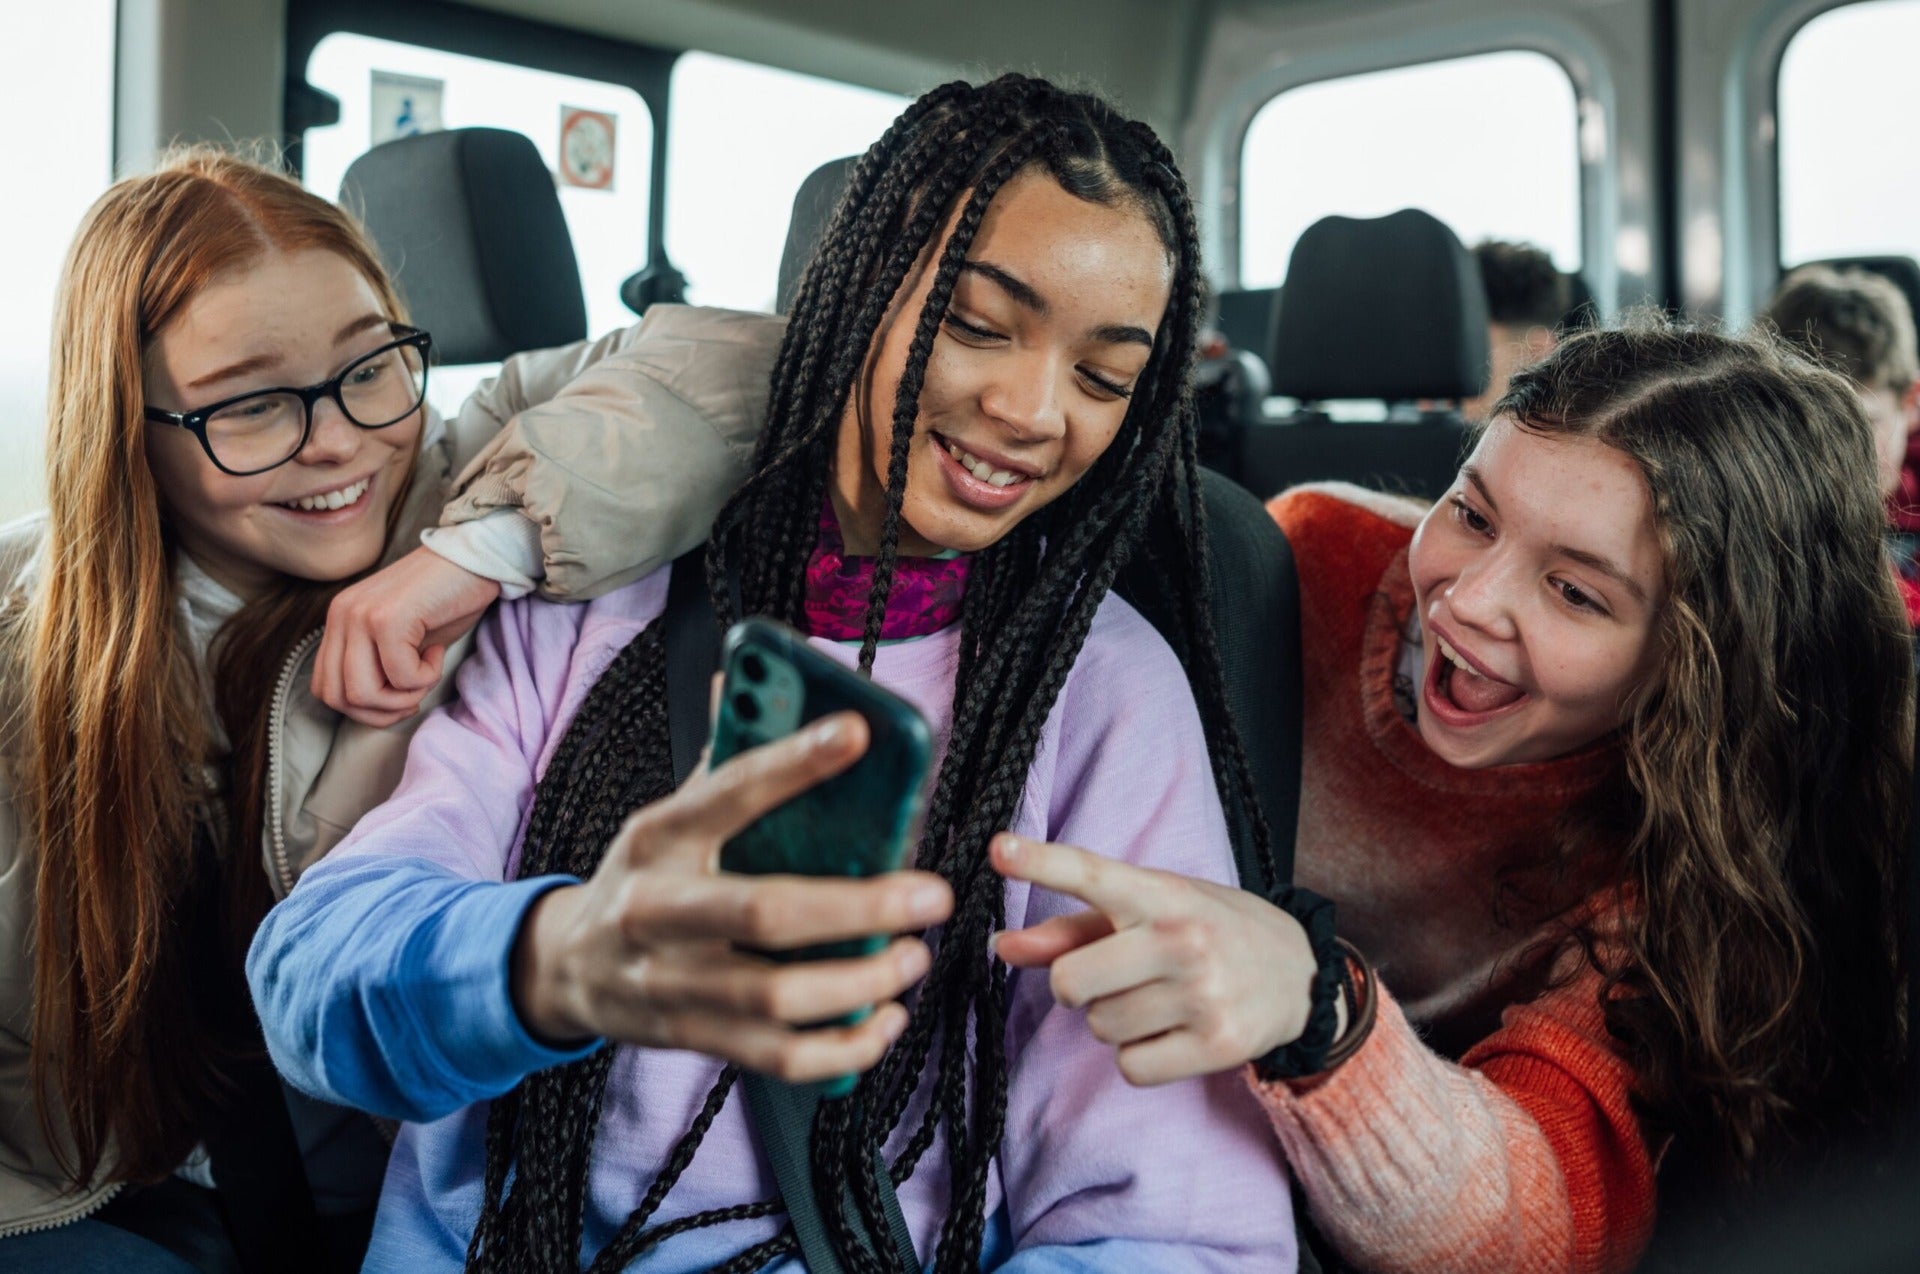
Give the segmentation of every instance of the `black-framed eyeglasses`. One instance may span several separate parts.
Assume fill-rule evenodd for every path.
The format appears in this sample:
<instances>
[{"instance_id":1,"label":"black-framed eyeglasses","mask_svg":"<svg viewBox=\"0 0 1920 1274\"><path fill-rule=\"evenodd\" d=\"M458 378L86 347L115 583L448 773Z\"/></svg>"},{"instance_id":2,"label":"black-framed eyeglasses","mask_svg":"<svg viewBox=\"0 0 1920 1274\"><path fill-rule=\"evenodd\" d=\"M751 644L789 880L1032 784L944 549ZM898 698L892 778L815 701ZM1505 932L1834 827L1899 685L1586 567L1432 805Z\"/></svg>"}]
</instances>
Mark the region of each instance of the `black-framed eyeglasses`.
<instances>
[{"instance_id":1,"label":"black-framed eyeglasses","mask_svg":"<svg viewBox=\"0 0 1920 1274\"><path fill-rule=\"evenodd\" d=\"M146 407L143 415L148 422L183 427L194 434L216 467L231 476L250 476L270 470L290 460L306 446L312 431L314 405L331 397L348 421L361 429L380 429L396 424L418 410L425 398L431 336L425 331L393 323L394 340L355 360L330 380L302 388L283 387L249 392L184 413Z\"/></svg>"}]
</instances>

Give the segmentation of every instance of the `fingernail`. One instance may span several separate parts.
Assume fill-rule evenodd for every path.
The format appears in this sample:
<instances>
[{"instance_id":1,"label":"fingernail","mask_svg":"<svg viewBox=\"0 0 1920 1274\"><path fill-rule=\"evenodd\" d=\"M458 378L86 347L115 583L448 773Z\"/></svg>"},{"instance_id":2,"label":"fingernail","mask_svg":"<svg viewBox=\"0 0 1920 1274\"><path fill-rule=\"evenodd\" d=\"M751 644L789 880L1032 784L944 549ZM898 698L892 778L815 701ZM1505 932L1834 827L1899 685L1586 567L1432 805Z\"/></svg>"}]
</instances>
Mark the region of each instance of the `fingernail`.
<instances>
[{"instance_id":1,"label":"fingernail","mask_svg":"<svg viewBox=\"0 0 1920 1274\"><path fill-rule=\"evenodd\" d=\"M991 955L997 958L1000 958L999 944L1006 931L997 931L990 935L989 942L989 950Z\"/></svg>"},{"instance_id":2,"label":"fingernail","mask_svg":"<svg viewBox=\"0 0 1920 1274\"><path fill-rule=\"evenodd\" d=\"M1002 834L999 838L1000 851L1003 857L1010 862L1017 861L1021 855L1022 847L1020 840L1011 834Z\"/></svg>"},{"instance_id":3,"label":"fingernail","mask_svg":"<svg viewBox=\"0 0 1920 1274\"><path fill-rule=\"evenodd\" d=\"M816 747L828 747L837 744L844 737L846 729L844 722L836 717L827 719L815 728L813 739Z\"/></svg>"},{"instance_id":4,"label":"fingernail","mask_svg":"<svg viewBox=\"0 0 1920 1274\"><path fill-rule=\"evenodd\" d=\"M889 1044L897 1041L904 1032L909 1020L908 1014L903 1011L898 1013L890 1014L885 1029L885 1036Z\"/></svg>"},{"instance_id":5,"label":"fingernail","mask_svg":"<svg viewBox=\"0 0 1920 1274\"><path fill-rule=\"evenodd\" d=\"M930 955L924 945L915 943L902 948L896 957L896 967L901 976L909 979L916 978L923 974L928 966Z\"/></svg>"}]
</instances>

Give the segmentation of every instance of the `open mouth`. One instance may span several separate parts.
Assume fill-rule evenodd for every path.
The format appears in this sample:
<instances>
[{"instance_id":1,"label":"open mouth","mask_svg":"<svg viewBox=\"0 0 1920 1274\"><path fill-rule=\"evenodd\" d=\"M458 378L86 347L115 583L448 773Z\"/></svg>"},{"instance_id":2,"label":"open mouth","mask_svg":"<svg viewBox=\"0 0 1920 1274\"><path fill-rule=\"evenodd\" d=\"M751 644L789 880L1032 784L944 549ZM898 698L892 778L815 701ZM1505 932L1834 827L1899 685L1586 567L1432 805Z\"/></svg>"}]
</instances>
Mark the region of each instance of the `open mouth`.
<instances>
[{"instance_id":1,"label":"open mouth","mask_svg":"<svg viewBox=\"0 0 1920 1274\"><path fill-rule=\"evenodd\" d=\"M292 501L276 502L277 507L303 512L328 512L337 511L357 504L363 500L371 486L371 478L367 477L339 488L302 497Z\"/></svg>"},{"instance_id":2,"label":"open mouth","mask_svg":"<svg viewBox=\"0 0 1920 1274\"><path fill-rule=\"evenodd\" d=\"M1530 697L1521 687L1498 678L1469 660L1443 638L1433 634L1437 657L1431 660L1423 696L1424 705L1443 723L1457 728L1475 726L1508 714L1520 708Z\"/></svg>"}]
</instances>

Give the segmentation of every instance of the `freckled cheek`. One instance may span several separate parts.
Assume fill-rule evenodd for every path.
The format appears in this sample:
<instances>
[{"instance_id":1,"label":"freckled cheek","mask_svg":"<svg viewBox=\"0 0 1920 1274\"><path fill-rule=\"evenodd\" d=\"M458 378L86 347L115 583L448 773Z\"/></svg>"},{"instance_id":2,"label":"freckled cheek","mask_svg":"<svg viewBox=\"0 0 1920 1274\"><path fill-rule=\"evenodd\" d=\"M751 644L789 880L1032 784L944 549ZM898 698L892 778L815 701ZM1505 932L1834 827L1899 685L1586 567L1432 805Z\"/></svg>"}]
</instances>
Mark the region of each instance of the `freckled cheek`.
<instances>
[{"instance_id":1,"label":"freckled cheek","mask_svg":"<svg viewBox=\"0 0 1920 1274\"><path fill-rule=\"evenodd\" d=\"M1067 484L1077 480L1096 464L1114 444L1124 420L1124 412L1110 413L1104 412L1068 419L1066 444L1061 469Z\"/></svg>"},{"instance_id":2,"label":"freckled cheek","mask_svg":"<svg viewBox=\"0 0 1920 1274\"><path fill-rule=\"evenodd\" d=\"M1614 644L1594 645L1582 642L1577 636L1563 636L1546 647L1557 652L1541 660L1537 645L1534 652L1536 676L1545 697L1561 706L1571 718L1591 725L1596 731L1608 729L1619 722L1619 706L1635 675L1635 662L1630 651Z\"/></svg>"},{"instance_id":3,"label":"freckled cheek","mask_svg":"<svg viewBox=\"0 0 1920 1274\"><path fill-rule=\"evenodd\" d=\"M1409 555L1409 570L1415 593L1417 606L1423 615L1436 598L1442 595L1457 576L1457 570L1449 555L1436 545L1430 536L1415 540Z\"/></svg>"}]
</instances>

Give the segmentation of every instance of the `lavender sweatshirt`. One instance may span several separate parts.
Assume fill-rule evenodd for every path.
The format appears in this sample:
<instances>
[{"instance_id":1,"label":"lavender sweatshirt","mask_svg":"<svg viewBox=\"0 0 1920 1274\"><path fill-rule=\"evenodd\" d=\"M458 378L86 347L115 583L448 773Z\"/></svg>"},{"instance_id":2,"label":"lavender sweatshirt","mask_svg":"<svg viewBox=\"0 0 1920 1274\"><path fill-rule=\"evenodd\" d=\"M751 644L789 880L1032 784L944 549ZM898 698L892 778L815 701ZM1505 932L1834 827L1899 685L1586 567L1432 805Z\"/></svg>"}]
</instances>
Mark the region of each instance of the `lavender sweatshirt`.
<instances>
[{"instance_id":1,"label":"lavender sweatshirt","mask_svg":"<svg viewBox=\"0 0 1920 1274\"><path fill-rule=\"evenodd\" d=\"M508 958L518 926L532 900L565 878L510 882L535 786L585 695L620 650L664 609L667 569L582 607L523 600L496 608L458 675L459 702L424 722L412 744L402 784L266 918L251 948L247 971L274 1060L296 1087L403 1121L386 1179L366 1268L419 1274L459 1269L479 1212L487 1102L532 1072L593 1051L555 1052L528 1035L509 999ZM1011 974L1006 1042L1010 1093L1002 1149L988 1184L988 1267L1012 1270L1294 1270L1297 1258L1286 1171L1258 1108L1235 1073L1145 1090L1130 1087L1080 1014L1053 1002L1044 971ZM1171 649L1124 601L1107 600L1044 730L1012 830L1223 883L1234 879L1231 853L1191 692ZM716 1077L720 1063L697 1053L618 1047L592 1158L585 1257L599 1249L639 1200ZM664 1203L655 1221L776 1196L778 1190L737 1093ZM879 651L874 678L921 707L944 742L957 663L957 627ZM630 1269L666 1274L704 1269L771 1235L781 1222L767 1218L686 1232L645 1253ZM922 1260L930 1260L948 1197L944 1146L936 1143L898 1193ZM1009 928L1080 909L1076 901L1015 881L1005 887ZM853 649L816 639L819 648L850 664Z\"/></svg>"}]
</instances>

